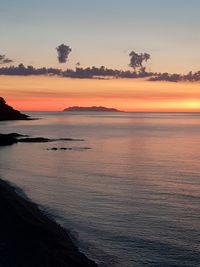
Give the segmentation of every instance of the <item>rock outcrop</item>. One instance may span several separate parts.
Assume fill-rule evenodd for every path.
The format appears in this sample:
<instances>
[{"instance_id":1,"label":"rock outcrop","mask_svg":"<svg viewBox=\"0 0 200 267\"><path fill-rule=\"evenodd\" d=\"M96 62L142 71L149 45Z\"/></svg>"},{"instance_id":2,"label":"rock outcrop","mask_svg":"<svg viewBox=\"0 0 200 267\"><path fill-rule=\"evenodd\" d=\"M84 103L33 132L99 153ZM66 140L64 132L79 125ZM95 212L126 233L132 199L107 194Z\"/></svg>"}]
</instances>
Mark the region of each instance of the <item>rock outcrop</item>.
<instances>
[{"instance_id":1,"label":"rock outcrop","mask_svg":"<svg viewBox=\"0 0 200 267\"><path fill-rule=\"evenodd\" d=\"M29 120L30 118L29 116L22 113L12 108L11 106L7 105L5 100L1 97L0 98L0 121L11 120Z\"/></svg>"},{"instance_id":2,"label":"rock outcrop","mask_svg":"<svg viewBox=\"0 0 200 267\"><path fill-rule=\"evenodd\" d=\"M72 241L68 232L53 220L48 218L38 207L36 204L18 195L15 188L6 182L0 179L0 212L1 216L0 225L0 266L19 267L98 267L95 262L87 258L84 254L80 252L76 245Z\"/></svg>"},{"instance_id":3,"label":"rock outcrop","mask_svg":"<svg viewBox=\"0 0 200 267\"><path fill-rule=\"evenodd\" d=\"M11 144L22 143L45 143L59 141L84 141L84 139L70 138L65 138L51 139L44 137L30 137L26 135L22 135L17 133L13 133L5 134L0 133L0 146L13 145Z\"/></svg>"}]
</instances>

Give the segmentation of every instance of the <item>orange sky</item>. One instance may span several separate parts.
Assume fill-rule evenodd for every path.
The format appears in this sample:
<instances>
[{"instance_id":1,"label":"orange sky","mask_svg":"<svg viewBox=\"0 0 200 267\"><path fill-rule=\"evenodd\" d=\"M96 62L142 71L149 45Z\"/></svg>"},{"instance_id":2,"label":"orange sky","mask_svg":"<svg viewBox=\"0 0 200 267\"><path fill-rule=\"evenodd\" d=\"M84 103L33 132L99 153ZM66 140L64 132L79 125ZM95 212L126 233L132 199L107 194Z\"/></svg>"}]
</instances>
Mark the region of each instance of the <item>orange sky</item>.
<instances>
[{"instance_id":1,"label":"orange sky","mask_svg":"<svg viewBox=\"0 0 200 267\"><path fill-rule=\"evenodd\" d=\"M99 105L117 108L126 111L161 111L176 112L181 111L196 112L200 112L200 83L189 83L151 82L138 79L113 79L109 80L75 79L56 77L30 76L26 77L14 76L0 76L0 95L6 99L7 103L20 110L33 111L33 110L44 111L59 111L69 106L77 105L84 106Z\"/></svg>"}]
</instances>

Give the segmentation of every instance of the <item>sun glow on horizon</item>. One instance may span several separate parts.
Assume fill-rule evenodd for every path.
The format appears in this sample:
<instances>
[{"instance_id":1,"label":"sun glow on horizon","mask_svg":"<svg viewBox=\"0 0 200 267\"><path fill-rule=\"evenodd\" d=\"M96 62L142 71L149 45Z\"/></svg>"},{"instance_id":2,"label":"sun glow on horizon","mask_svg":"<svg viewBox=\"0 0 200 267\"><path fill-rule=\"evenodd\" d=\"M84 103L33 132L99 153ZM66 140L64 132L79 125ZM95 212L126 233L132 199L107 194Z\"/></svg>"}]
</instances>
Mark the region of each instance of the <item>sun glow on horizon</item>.
<instances>
[{"instance_id":1,"label":"sun glow on horizon","mask_svg":"<svg viewBox=\"0 0 200 267\"><path fill-rule=\"evenodd\" d=\"M61 111L65 108L71 106L102 106L116 108L123 111L136 112L200 112L200 83L189 83L153 82L147 81L140 79L111 79L107 80L89 79L74 79L57 77L33 76L26 77L12 76L0 76L0 95L6 99L7 103L20 110L33 111Z\"/></svg>"}]
</instances>

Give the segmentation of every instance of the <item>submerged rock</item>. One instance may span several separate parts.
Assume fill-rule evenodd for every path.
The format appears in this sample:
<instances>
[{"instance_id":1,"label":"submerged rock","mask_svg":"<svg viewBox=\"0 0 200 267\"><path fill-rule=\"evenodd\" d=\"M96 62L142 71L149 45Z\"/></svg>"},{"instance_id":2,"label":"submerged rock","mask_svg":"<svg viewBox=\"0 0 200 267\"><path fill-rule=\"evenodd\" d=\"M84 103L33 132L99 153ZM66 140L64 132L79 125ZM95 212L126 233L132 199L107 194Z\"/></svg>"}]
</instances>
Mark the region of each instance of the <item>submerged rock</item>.
<instances>
[{"instance_id":1,"label":"submerged rock","mask_svg":"<svg viewBox=\"0 0 200 267\"><path fill-rule=\"evenodd\" d=\"M57 151L58 150L69 150L82 151L92 149L89 147L53 147L51 148L47 148L47 150Z\"/></svg>"},{"instance_id":2,"label":"submerged rock","mask_svg":"<svg viewBox=\"0 0 200 267\"><path fill-rule=\"evenodd\" d=\"M0 98L0 121L11 120L30 120L30 118L29 116L18 111L12 108L11 106L7 105L5 100L1 97Z\"/></svg>"},{"instance_id":3,"label":"submerged rock","mask_svg":"<svg viewBox=\"0 0 200 267\"><path fill-rule=\"evenodd\" d=\"M47 148L47 150L57 151L58 150L72 150L72 148L70 147L59 147L61 148L55 147L51 147L53 148Z\"/></svg>"}]
</instances>

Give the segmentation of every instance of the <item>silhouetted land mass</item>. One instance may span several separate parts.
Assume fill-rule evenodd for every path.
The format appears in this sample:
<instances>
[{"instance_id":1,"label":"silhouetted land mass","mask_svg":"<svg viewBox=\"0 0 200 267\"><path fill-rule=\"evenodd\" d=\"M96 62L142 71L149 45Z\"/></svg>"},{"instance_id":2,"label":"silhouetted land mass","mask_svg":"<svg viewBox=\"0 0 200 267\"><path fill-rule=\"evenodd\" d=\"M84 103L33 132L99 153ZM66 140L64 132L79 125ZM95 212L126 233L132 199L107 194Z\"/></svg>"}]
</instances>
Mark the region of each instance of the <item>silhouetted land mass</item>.
<instances>
[{"instance_id":1,"label":"silhouetted land mass","mask_svg":"<svg viewBox=\"0 0 200 267\"><path fill-rule=\"evenodd\" d=\"M20 75L24 76L33 75L45 75L49 76L53 75L65 77L76 78L83 78L81 79L87 78L91 79L96 78L96 79L101 78L105 79L110 77L119 78L146 78L151 81L168 81L172 82L189 81L191 82L200 81L200 71L194 72L194 73L190 71L188 74L183 75L175 73L173 74L167 73L147 72L145 67L140 68L138 71L134 70L133 71L127 70L120 70L108 68L104 66L98 67L93 66L84 68L77 66L75 70L71 69L63 70L55 68L48 68L44 67L40 68L36 68L32 66L24 66L22 63L17 66L1 67L0 70L0 75Z\"/></svg>"},{"instance_id":2,"label":"silhouetted land mass","mask_svg":"<svg viewBox=\"0 0 200 267\"><path fill-rule=\"evenodd\" d=\"M0 133L0 146L12 145L17 143L21 137L22 138L27 137L26 135L22 135L17 133L3 134Z\"/></svg>"},{"instance_id":3,"label":"silhouetted land mass","mask_svg":"<svg viewBox=\"0 0 200 267\"><path fill-rule=\"evenodd\" d=\"M18 195L15 188L6 182L0 179L0 212L1 216L0 225L0 266L19 267L97 267L97 264L93 261L89 259L82 253L78 249L74 244L66 230L65 230L58 224L54 221L50 219L39 209L37 205L26 199Z\"/></svg>"},{"instance_id":4,"label":"silhouetted land mass","mask_svg":"<svg viewBox=\"0 0 200 267\"><path fill-rule=\"evenodd\" d=\"M84 141L84 139L71 138L67 138L51 139L43 137L30 137L26 135L22 135L17 133L1 134L0 132L0 146L12 145L18 143L45 143L57 141Z\"/></svg>"},{"instance_id":5,"label":"silhouetted land mass","mask_svg":"<svg viewBox=\"0 0 200 267\"><path fill-rule=\"evenodd\" d=\"M10 106L6 104L5 100L1 97L0 98L0 121L9 120L30 120L31 118L27 115L23 114L20 112L14 109Z\"/></svg>"},{"instance_id":6,"label":"silhouetted land mass","mask_svg":"<svg viewBox=\"0 0 200 267\"><path fill-rule=\"evenodd\" d=\"M113 108L109 108L101 106L97 106L85 107L75 106L71 106L73 107L69 107L63 110L65 112L120 112L120 110Z\"/></svg>"}]
</instances>

